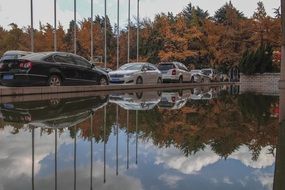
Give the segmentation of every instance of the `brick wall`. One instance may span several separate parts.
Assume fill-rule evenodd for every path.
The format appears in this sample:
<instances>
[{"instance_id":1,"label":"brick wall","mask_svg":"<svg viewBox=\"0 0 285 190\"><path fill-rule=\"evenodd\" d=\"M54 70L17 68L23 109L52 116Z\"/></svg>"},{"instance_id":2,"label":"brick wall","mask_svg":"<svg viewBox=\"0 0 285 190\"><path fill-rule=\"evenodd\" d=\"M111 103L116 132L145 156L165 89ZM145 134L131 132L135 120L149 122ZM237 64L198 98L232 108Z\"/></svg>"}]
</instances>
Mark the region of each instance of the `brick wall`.
<instances>
[{"instance_id":1,"label":"brick wall","mask_svg":"<svg viewBox=\"0 0 285 190\"><path fill-rule=\"evenodd\" d=\"M280 78L280 73L266 73L262 74L257 74L248 76L246 75L240 74L240 92L242 93L250 91L251 92L255 92L260 93L266 95L277 95L279 94L279 90L278 85Z\"/></svg>"}]
</instances>

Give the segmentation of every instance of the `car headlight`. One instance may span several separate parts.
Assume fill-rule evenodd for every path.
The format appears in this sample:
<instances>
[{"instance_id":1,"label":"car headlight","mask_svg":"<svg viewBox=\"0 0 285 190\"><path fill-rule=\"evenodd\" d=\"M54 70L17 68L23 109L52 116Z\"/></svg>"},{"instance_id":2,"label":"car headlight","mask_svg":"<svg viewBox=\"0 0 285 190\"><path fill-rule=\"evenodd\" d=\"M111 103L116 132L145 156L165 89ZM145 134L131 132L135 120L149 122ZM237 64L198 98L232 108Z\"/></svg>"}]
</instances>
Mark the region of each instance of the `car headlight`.
<instances>
[{"instance_id":1,"label":"car headlight","mask_svg":"<svg viewBox=\"0 0 285 190\"><path fill-rule=\"evenodd\" d=\"M134 75L131 73L129 74L125 74L125 77L128 77Z\"/></svg>"}]
</instances>

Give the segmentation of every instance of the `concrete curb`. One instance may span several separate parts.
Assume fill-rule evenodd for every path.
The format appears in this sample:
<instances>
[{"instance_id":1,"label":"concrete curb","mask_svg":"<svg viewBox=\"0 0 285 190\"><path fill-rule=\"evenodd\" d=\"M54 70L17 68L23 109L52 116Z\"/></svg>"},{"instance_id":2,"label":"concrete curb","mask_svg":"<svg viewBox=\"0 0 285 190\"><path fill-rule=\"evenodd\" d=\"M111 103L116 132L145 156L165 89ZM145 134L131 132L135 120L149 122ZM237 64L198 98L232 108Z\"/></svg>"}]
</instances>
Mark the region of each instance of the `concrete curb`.
<instances>
[{"instance_id":1,"label":"concrete curb","mask_svg":"<svg viewBox=\"0 0 285 190\"><path fill-rule=\"evenodd\" d=\"M231 85L236 83L228 82L224 82L222 83L184 83L180 84L174 83L166 84L144 85L119 85L97 86L71 86L49 87L14 87L0 88L0 96L15 96L32 95L53 94L72 93L95 92L110 91L114 91L137 90L149 89L180 88L192 88L202 86L210 86Z\"/></svg>"}]
</instances>

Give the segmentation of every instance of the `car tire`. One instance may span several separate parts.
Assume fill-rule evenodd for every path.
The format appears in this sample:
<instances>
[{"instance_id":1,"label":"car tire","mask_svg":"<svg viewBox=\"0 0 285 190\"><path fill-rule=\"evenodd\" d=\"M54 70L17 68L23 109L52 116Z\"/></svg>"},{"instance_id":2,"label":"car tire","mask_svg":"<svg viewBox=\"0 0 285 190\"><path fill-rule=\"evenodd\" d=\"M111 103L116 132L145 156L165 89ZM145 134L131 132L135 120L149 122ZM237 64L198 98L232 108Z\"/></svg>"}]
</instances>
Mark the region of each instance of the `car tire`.
<instances>
[{"instance_id":1,"label":"car tire","mask_svg":"<svg viewBox=\"0 0 285 190\"><path fill-rule=\"evenodd\" d=\"M194 83L194 77L191 77L191 78L190 82L193 83Z\"/></svg>"},{"instance_id":2,"label":"car tire","mask_svg":"<svg viewBox=\"0 0 285 190\"><path fill-rule=\"evenodd\" d=\"M143 80L142 77L138 77L136 81L136 84L143 84Z\"/></svg>"},{"instance_id":3,"label":"car tire","mask_svg":"<svg viewBox=\"0 0 285 190\"><path fill-rule=\"evenodd\" d=\"M103 78L102 76L98 82L99 85L108 85L108 81L106 77L103 76Z\"/></svg>"},{"instance_id":4,"label":"car tire","mask_svg":"<svg viewBox=\"0 0 285 190\"><path fill-rule=\"evenodd\" d=\"M179 83L183 83L183 77L180 76L178 82Z\"/></svg>"},{"instance_id":5,"label":"car tire","mask_svg":"<svg viewBox=\"0 0 285 190\"><path fill-rule=\"evenodd\" d=\"M157 83L157 84L161 84L162 83L162 79L160 78L158 78Z\"/></svg>"},{"instance_id":6,"label":"car tire","mask_svg":"<svg viewBox=\"0 0 285 190\"><path fill-rule=\"evenodd\" d=\"M55 74L53 74L49 77L48 84L50 86L62 86L62 81L60 76Z\"/></svg>"}]
</instances>

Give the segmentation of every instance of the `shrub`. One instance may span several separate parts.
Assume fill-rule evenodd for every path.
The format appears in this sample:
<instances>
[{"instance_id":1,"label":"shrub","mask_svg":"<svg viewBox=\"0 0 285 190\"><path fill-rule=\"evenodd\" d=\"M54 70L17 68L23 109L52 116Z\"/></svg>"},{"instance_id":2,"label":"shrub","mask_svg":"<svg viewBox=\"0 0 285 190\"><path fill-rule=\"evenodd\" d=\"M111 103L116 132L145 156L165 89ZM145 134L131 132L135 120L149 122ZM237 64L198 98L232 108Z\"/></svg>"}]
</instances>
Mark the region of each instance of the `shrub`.
<instances>
[{"instance_id":1,"label":"shrub","mask_svg":"<svg viewBox=\"0 0 285 190\"><path fill-rule=\"evenodd\" d=\"M242 58L240 62L240 71L246 75L251 75L257 73L264 74L262 73L269 72L275 72L279 69L274 68L272 58L273 60L273 51L271 46L269 45L262 45L255 51L250 51L248 50L244 53Z\"/></svg>"}]
</instances>

